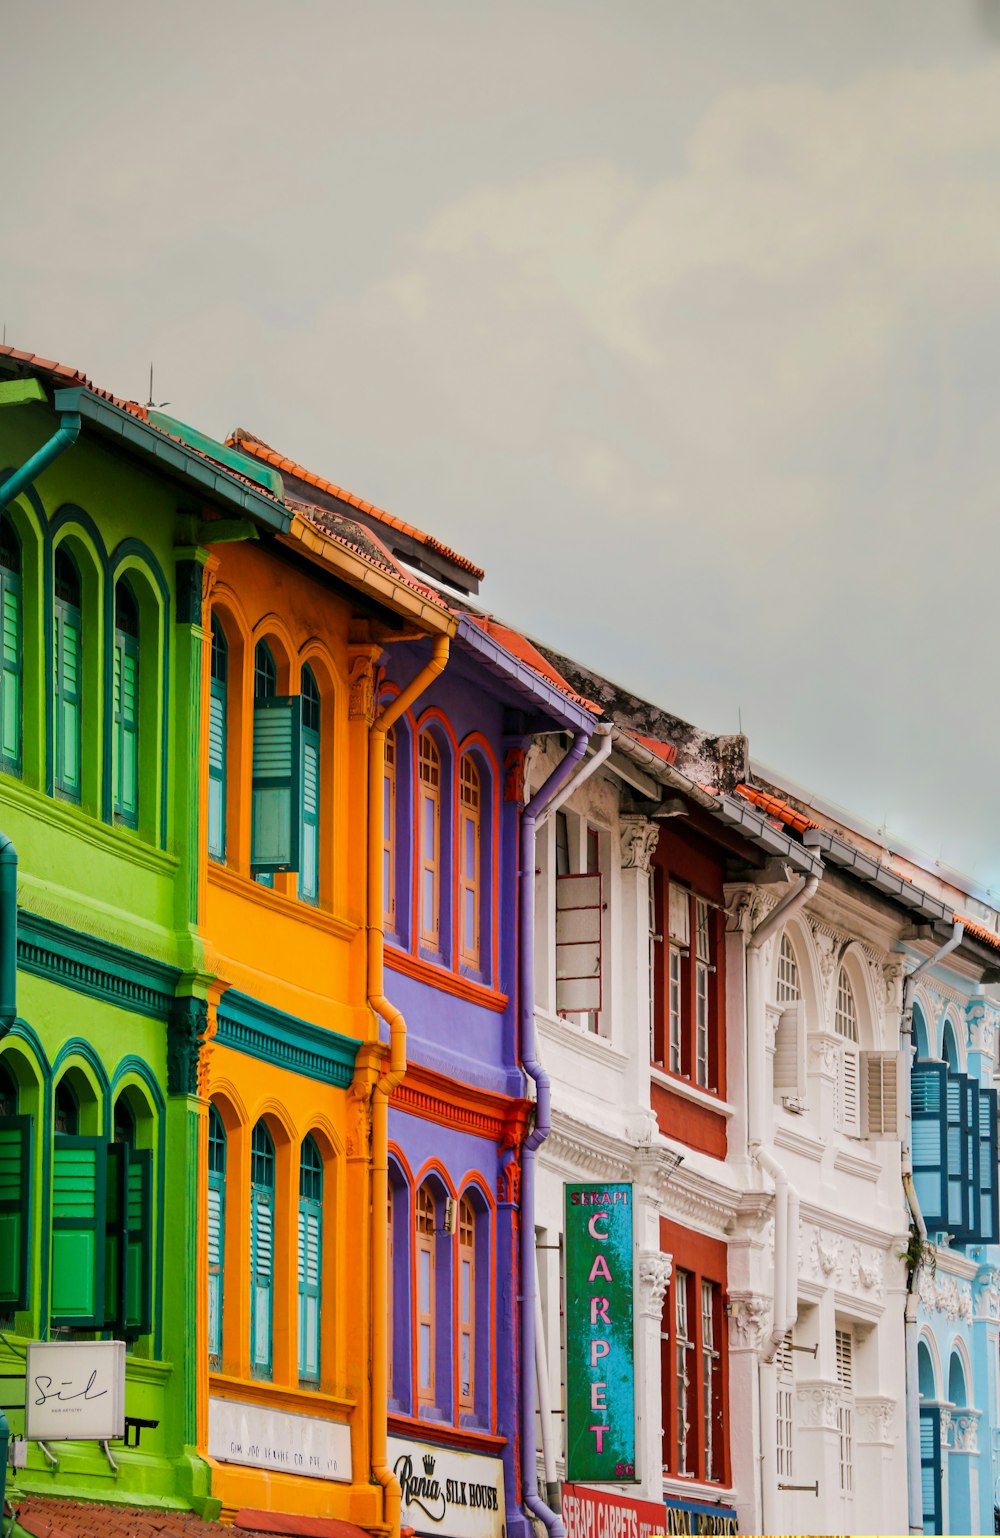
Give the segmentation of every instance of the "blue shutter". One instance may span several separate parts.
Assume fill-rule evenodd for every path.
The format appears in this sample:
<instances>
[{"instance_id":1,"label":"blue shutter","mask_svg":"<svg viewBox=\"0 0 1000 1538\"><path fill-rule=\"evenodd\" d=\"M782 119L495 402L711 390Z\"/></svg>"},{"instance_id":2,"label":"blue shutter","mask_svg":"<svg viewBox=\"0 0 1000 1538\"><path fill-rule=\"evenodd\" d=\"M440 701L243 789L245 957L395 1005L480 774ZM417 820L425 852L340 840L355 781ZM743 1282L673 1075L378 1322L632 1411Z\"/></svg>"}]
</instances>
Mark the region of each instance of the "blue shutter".
<instances>
[{"instance_id":1,"label":"blue shutter","mask_svg":"<svg viewBox=\"0 0 1000 1538\"><path fill-rule=\"evenodd\" d=\"M5 1312L28 1307L28 1281L31 1150L32 1118L26 1115L0 1116L0 1307Z\"/></svg>"},{"instance_id":2,"label":"blue shutter","mask_svg":"<svg viewBox=\"0 0 1000 1538\"><path fill-rule=\"evenodd\" d=\"M273 1269L274 1247L273 1220L273 1190L255 1185L252 1189L251 1221L252 1277L251 1300L251 1370L256 1376L270 1377L272 1368L273 1302Z\"/></svg>"},{"instance_id":3,"label":"blue shutter","mask_svg":"<svg viewBox=\"0 0 1000 1538\"><path fill-rule=\"evenodd\" d=\"M301 745L301 696L279 697L257 699L254 708L251 868L254 872L294 871L299 868L301 782L300 777Z\"/></svg>"},{"instance_id":4,"label":"blue shutter","mask_svg":"<svg viewBox=\"0 0 1000 1538\"><path fill-rule=\"evenodd\" d=\"M980 1159L979 1126L979 1081L963 1074L963 1135L964 1141L963 1156L963 1238L968 1242L972 1241L978 1228L979 1215Z\"/></svg>"},{"instance_id":5,"label":"blue shutter","mask_svg":"<svg viewBox=\"0 0 1000 1538\"><path fill-rule=\"evenodd\" d=\"M210 688L209 715L208 846L209 857L220 862L225 859L226 777L227 721L225 685L213 679Z\"/></svg>"},{"instance_id":6,"label":"blue shutter","mask_svg":"<svg viewBox=\"0 0 1000 1538\"><path fill-rule=\"evenodd\" d=\"M945 1063L918 1061L913 1065L911 1084L912 1152L915 1189L928 1228L931 1232L948 1228L948 1175L947 1096L948 1072Z\"/></svg>"},{"instance_id":7,"label":"blue shutter","mask_svg":"<svg viewBox=\"0 0 1000 1538\"><path fill-rule=\"evenodd\" d=\"M940 1407L921 1404L919 1412L920 1426L920 1452L923 1525L924 1534L939 1534L942 1530L941 1466L942 1454L940 1428Z\"/></svg>"},{"instance_id":8,"label":"blue shutter","mask_svg":"<svg viewBox=\"0 0 1000 1538\"><path fill-rule=\"evenodd\" d=\"M998 1208L998 1096L996 1090L979 1088L979 1102L978 1141L979 1145L978 1216L978 1232L975 1237L982 1243L997 1243L1000 1239L1000 1212Z\"/></svg>"},{"instance_id":9,"label":"blue shutter","mask_svg":"<svg viewBox=\"0 0 1000 1538\"><path fill-rule=\"evenodd\" d=\"M299 897L315 903L318 898L319 816L319 734L304 729L302 748L302 788L301 799L302 811L301 866L299 877Z\"/></svg>"},{"instance_id":10,"label":"blue shutter","mask_svg":"<svg viewBox=\"0 0 1000 1538\"><path fill-rule=\"evenodd\" d=\"M3 569L0 573L0 659L3 663L0 678L0 754L4 767L20 774L21 767L22 707L22 690L21 579L16 573Z\"/></svg>"},{"instance_id":11,"label":"blue shutter","mask_svg":"<svg viewBox=\"0 0 1000 1538\"><path fill-rule=\"evenodd\" d=\"M226 1147L225 1130L218 1112L213 1105L209 1110L208 1185L208 1223L207 1240L208 1262L208 1349L211 1366L221 1367L222 1349L223 1295L223 1271L225 1256L225 1195Z\"/></svg>"},{"instance_id":12,"label":"blue shutter","mask_svg":"<svg viewBox=\"0 0 1000 1538\"><path fill-rule=\"evenodd\" d=\"M99 1138L54 1134L52 1189L51 1314L54 1323L97 1329L103 1327L105 1306L106 1178L107 1145Z\"/></svg>"},{"instance_id":13,"label":"blue shutter","mask_svg":"<svg viewBox=\"0 0 1000 1538\"><path fill-rule=\"evenodd\" d=\"M320 1374L320 1317L322 1218L320 1202L300 1198L299 1210L298 1259L299 1357L299 1378L306 1381L318 1382Z\"/></svg>"}]
</instances>

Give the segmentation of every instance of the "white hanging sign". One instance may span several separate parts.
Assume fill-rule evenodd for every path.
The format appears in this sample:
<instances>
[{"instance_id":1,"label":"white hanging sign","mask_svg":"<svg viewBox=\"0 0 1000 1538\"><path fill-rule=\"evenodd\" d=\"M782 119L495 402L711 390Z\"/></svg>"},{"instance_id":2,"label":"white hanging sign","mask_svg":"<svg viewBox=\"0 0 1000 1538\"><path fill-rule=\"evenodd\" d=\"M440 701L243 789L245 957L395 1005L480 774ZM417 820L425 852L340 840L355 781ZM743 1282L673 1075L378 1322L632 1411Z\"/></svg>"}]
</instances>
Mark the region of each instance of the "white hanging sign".
<instances>
[{"instance_id":1,"label":"white hanging sign","mask_svg":"<svg viewBox=\"0 0 1000 1538\"><path fill-rule=\"evenodd\" d=\"M27 1345L25 1405L25 1434L29 1441L120 1439L124 1437L126 1343L119 1341L87 1342L33 1342Z\"/></svg>"},{"instance_id":2,"label":"white hanging sign","mask_svg":"<svg viewBox=\"0 0 1000 1538\"><path fill-rule=\"evenodd\" d=\"M352 1476L350 1427L343 1423L212 1396L209 1401L208 1453L218 1461L276 1470L300 1476L350 1482Z\"/></svg>"},{"instance_id":3,"label":"white hanging sign","mask_svg":"<svg viewBox=\"0 0 1000 1538\"><path fill-rule=\"evenodd\" d=\"M444 1538L503 1538L506 1528L503 1466L500 1458L462 1451L437 1444L388 1438L389 1463L401 1485L403 1523L423 1535L440 1535Z\"/></svg>"}]
</instances>

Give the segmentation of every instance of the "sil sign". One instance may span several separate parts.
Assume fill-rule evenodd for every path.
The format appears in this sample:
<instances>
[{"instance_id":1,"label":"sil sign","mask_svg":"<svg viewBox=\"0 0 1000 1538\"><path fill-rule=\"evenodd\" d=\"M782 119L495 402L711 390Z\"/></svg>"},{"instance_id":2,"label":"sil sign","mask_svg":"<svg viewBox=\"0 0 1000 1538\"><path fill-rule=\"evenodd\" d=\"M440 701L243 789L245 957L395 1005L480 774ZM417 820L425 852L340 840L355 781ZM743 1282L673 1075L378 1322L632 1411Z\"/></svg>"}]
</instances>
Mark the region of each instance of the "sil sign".
<instances>
[{"instance_id":1,"label":"sil sign","mask_svg":"<svg viewBox=\"0 0 1000 1538\"><path fill-rule=\"evenodd\" d=\"M637 1481L635 1458L632 1184L568 1184L565 1189L565 1306L567 1358L567 1479L572 1482L621 1484Z\"/></svg>"}]
</instances>

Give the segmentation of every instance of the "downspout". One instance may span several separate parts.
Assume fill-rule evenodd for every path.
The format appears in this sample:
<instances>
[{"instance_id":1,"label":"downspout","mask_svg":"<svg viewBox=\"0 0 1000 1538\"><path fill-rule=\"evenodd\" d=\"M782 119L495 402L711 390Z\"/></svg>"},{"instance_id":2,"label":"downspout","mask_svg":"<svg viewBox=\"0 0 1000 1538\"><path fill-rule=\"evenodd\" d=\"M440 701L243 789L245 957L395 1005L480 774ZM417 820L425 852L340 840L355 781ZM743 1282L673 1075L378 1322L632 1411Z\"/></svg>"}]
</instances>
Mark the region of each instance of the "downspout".
<instances>
[{"instance_id":1,"label":"downspout","mask_svg":"<svg viewBox=\"0 0 1000 1538\"><path fill-rule=\"evenodd\" d=\"M912 1016L918 978L957 948L964 938L964 925L956 921L949 940L908 974L904 982L900 1026L900 1045L904 1115L904 1134L901 1146L901 1168L903 1189L910 1214L922 1245L927 1241L927 1230L913 1181L911 1119ZM919 1264L909 1269L904 1314L904 1352L909 1532L915 1534L924 1532L920 1446L917 1293Z\"/></svg>"},{"instance_id":2,"label":"downspout","mask_svg":"<svg viewBox=\"0 0 1000 1538\"><path fill-rule=\"evenodd\" d=\"M10 1031L16 1019L17 917L17 877L18 859L16 849L9 837L0 832L0 1040Z\"/></svg>"},{"instance_id":3,"label":"downspout","mask_svg":"<svg viewBox=\"0 0 1000 1538\"><path fill-rule=\"evenodd\" d=\"M61 412L59 429L19 469L14 471L0 487L0 509L4 508L28 486L58 457L75 443L81 431L81 418L78 412ZM6 382L0 385L0 406L22 405L34 402L49 404L39 381L32 379Z\"/></svg>"},{"instance_id":4,"label":"downspout","mask_svg":"<svg viewBox=\"0 0 1000 1538\"><path fill-rule=\"evenodd\" d=\"M772 1327L763 1347L757 1369L761 1450L760 1466L761 1532L777 1532L779 1517L775 1502L776 1491L766 1471L776 1465L775 1458L764 1457L764 1439L774 1437L772 1406L766 1403L763 1368L771 1369L779 1346L788 1328L790 1307L797 1294L798 1252L798 1193L791 1187L784 1167L763 1144L766 1096L764 1022L765 1011L762 948L766 941L813 897L819 885L820 875L802 876L793 888L752 931L747 944L747 1015L748 1033L747 1112L749 1151L760 1167L774 1179L775 1231Z\"/></svg>"},{"instance_id":5,"label":"downspout","mask_svg":"<svg viewBox=\"0 0 1000 1538\"><path fill-rule=\"evenodd\" d=\"M401 1081L406 1071L406 1024L401 1011L384 996L384 896L382 880L382 791L386 733L407 708L444 671L451 647L447 635L434 638L432 657L411 683L380 712L370 729L368 800L368 904L367 925L368 1001L375 1013L388 1025L390 1038L388 1067L375 1084L372 1096L372 1250L371 1254L372 1282L371 1460L373 1474L385 1491L384 1520L394 1538L398 1538L401 1513L400 1485L388 1463L388 1221L388 1105L393 1090Z\"/></svg>"},{"instance_id":6,"label":"downspout","mask_svg":"<svg viewBox=\"0 0 1000 1538\"><path fill-rule=\"evenodd\" d=\"M519 872L518 941L520 1038L522 1066L537 1088L534 1126L522 1146L520 1265L521 1299L520 1327L521 1397L521 1467L523 1504L546 1528L550 1538L565 1538L565 1528L560 1518L540 1497L537 1490L535 1423L535 1375L531 1369L535 1358L535 1175L537 1150L551 1131L550 1080L538 1056L534 1016L534 945L535 831L540 817L569 779L585 753L591 733L579 729L568 752L524 808L521 819ZM610 724L605 724L604 736L610 753Z\"/></svg>"}]
</instances>

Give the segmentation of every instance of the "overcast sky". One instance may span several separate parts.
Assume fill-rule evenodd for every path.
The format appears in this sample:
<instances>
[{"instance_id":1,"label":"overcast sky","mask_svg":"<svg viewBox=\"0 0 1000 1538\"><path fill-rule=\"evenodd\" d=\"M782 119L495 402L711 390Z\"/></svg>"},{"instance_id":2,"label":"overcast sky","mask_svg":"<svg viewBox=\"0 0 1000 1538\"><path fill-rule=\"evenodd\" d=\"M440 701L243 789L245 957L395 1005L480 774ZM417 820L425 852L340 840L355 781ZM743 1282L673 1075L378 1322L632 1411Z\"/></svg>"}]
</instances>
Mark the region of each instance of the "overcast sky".
<instances>
[{"instance_id":1,"label":"overcast sky","mask_svg":"<svg viewBox=\"0 0 1000 1538\"><path fill-rule=\"evenodd\" d=\"M747 730L754 756L1000 891L1000 722L995 683L1000 562L1000 14L991 0L410 0L60 4L3 5L4 125L0 169L0 315L9 343L82 367L100 385L145 400L149 360L171 412L220 437L239 423L334 480L449 541L488 569L482 599L494 611L709 730Z\"/></svg>"}]
</instances>

